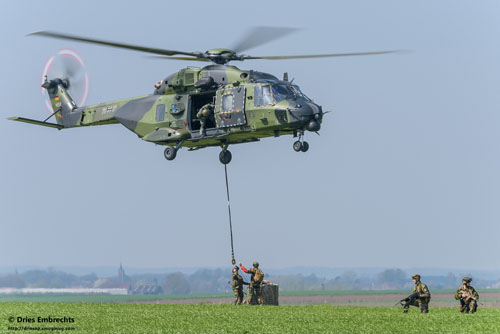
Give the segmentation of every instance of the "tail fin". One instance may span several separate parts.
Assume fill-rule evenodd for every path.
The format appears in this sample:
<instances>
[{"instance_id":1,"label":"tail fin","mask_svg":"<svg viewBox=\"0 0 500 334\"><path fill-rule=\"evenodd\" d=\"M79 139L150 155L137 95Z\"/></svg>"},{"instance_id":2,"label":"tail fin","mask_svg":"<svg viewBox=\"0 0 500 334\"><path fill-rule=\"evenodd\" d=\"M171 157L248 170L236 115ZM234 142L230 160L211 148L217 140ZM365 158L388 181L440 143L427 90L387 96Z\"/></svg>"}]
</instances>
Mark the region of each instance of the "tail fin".
<instances>
[{"instance_id":1,"label":"tail fin","mask_svg":"<svg viewBox=\"0 0 500 334\"><path fill-rule=\"evenodd\" d=\"M80 119L80 115L74 115L78 117L72 117L71 112L77 108L77 106L67 91L70 85L69 80L65 79L58 79L58 78L48 81L47 77L42 85L43 88L47 89L49 96L51 104L57 123L58 124L64 127L71 127L77 125Z\"/></svg>"}]
</instances>

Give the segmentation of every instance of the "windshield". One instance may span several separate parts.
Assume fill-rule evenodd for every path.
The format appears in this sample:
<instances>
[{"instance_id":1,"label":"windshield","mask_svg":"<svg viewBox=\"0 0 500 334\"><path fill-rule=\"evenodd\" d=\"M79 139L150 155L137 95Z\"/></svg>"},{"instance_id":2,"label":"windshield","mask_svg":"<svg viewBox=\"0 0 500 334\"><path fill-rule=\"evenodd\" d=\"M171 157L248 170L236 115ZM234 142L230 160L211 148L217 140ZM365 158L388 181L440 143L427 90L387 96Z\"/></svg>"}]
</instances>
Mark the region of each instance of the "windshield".
<instances>
[{"instance_id":1,"label":"windshield","mask_svg":"<svg viewBox=\"0 0 500 334\"><path fill-rule=\"evenodd\" d=\"M304 98L309 101L313 101L311 99L306 96L306 95L302 93L299 87L300 86L295 85L291 85L289 86L288 86L293 93L298 97L300 97Z\"/></svg>"},{"instance_id":2,"label":"windshield","mask_svg":"<svg viewBox=\"0 0 500 334\"><path fill-rule=\"evenodd\" d=\"M309 101L311 101L306 95L301 92L300 88L296 85L275 84L271 86L267 85L263 86L254 86L254 105L259 106L266 105L279 102L286 99L290 99L300 97L307 99Z\"/></svg>"},{"instance_id":3,"label":"windshield","mask_svg":"<svg viewBox=\"0 0 500 334\"><path fill-rule=\"evenodd\" d=\"M277 103L285 99L292 98L294 97L294 92L286 86L284 85L277 84L272 86L272 90L275 103Z\"/></svg>"}]
</instances>

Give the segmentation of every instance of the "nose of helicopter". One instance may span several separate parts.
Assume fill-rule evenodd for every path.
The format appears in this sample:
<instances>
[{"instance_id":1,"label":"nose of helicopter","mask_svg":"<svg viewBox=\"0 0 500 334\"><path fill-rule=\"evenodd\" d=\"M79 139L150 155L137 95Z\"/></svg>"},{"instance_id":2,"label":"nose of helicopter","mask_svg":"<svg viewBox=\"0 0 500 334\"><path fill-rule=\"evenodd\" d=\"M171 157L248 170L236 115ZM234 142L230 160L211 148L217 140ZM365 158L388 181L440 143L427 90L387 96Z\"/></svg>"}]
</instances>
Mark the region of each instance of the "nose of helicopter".
<instances>
[{"instance_id":1,"label":"nose of helicopter","mask_svg":"<svg viewBox=\"0 0 500 334\"><path fill-rule=\"evenodd\" d=\"M313 131L311 132L319 131L321 127L321 123L323 114L321 106L309 101L304 101L300 103L296 103L295 108L292 113L295 118L305 124L305 128L309 131Z\"/></svg>"}]
</instances>

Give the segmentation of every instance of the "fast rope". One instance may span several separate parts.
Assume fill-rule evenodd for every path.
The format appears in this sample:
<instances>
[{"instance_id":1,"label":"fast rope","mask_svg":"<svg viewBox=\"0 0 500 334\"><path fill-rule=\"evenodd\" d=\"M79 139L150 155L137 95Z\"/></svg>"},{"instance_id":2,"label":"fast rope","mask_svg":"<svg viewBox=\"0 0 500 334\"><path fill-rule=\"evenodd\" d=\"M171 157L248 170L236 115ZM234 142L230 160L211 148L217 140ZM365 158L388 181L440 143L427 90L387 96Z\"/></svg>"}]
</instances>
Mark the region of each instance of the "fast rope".
<instances>
[{"instance_id":1,"label":"fast rope","mask_svg":"<svg viewBox=\"0 0 500 334\"><path fill-rule=\"evenodd\" d=\"M225 164L224 163L225 175L226 186L227 196L228 211L229 217L230 237L231 241L232 264L235 265L236 263L234 255L233 237L232 228L232 222L231 215L230 200L229 189L227 171L227 165Z\"/></svg>"}]
</instances>

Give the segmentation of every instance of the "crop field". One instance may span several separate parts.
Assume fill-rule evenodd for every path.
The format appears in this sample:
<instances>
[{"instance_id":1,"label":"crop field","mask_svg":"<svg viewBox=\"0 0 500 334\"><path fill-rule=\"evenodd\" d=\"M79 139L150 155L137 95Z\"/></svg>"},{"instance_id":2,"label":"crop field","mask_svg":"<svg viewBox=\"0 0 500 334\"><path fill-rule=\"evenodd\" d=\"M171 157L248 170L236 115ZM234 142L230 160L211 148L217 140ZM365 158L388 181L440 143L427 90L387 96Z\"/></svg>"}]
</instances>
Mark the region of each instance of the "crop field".
<instances>
[{"instance_id":1,"label":"crop field","mask_svg":"<svg viewBox=\"0 0 500 334\"><path fill-rule=\"evenodd\" d=\"M121 295L45 294L8 294L0 295L0 302L79 302L102 303L142 303L165 304L213 304L230 303L234 295L230 293L194 294L184 295ZM408 295L410 291L404 290L342 291L337 290L333 291L280 291L280 305L303 305L326 304L337 306L392 306L398 301ZM456 307L457 303L454 298L455 290L432 290L431 306L438 307ZM500 289L479 289L481 308L500 308Z\"/></svg>"},{"instance_id":2,"label":"crop field","mask_svg":"<svg viewBox=\"0 0 500 334\"><path fill-rule=\"evenodd\" d=\"M415 308L410 309L410 314L402 314L399 307L368 307L323 305L291 306L234 306L227 304L172 305L158 304L75 303L57 303L1 302L0 307L0 333L38 333L42 332L63 333L222 333L394 333L500 333L500 309L481 309L475 314L460 314L456 308L431 308L430 314L422 314ZM65 323L39 323L37 317L67 319ZM26 320L18 323L18 317ZM29 324L27 319L32 319Z\"/></svg>"}]
</instances>

